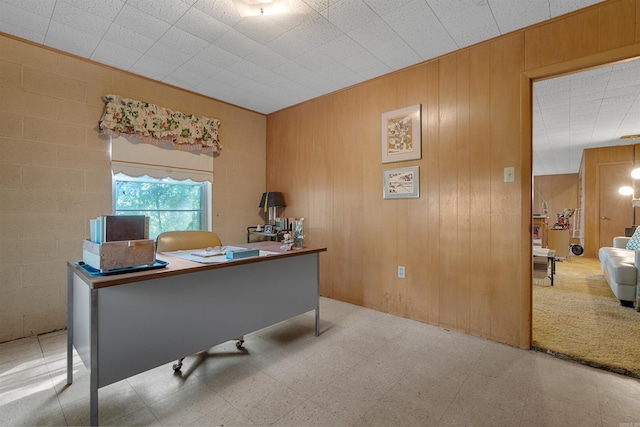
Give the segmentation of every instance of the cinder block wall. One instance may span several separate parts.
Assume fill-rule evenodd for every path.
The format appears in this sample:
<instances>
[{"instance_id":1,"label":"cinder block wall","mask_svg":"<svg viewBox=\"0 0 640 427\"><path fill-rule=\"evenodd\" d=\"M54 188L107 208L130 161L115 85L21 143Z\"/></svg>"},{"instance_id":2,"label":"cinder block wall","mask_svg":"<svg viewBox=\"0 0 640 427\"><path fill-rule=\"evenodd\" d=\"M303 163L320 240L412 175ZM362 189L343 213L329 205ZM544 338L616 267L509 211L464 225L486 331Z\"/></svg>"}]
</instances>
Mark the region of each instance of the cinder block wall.
<instances>
[{"instance_id":1,"label":"cinder block wall","mask_svg":"<svg viewBox=\"0 0 640 427\"><path fill-rule=\"evenodd\" d=\"M82 259L82 240L89 235L88 219L112 212L110 153L110 140L98 134L97 124L103 110L102 95L110 93L151 102L180 111L220 119L223 153L214 161L213 210L213 228L226 244L240 243L245 239L246 227L260 222L258 201L265 188L266 149L266 116L159 83L0 34L0 294L0 342L66 328L66 262Z\"/></svg>"}]
</instances>

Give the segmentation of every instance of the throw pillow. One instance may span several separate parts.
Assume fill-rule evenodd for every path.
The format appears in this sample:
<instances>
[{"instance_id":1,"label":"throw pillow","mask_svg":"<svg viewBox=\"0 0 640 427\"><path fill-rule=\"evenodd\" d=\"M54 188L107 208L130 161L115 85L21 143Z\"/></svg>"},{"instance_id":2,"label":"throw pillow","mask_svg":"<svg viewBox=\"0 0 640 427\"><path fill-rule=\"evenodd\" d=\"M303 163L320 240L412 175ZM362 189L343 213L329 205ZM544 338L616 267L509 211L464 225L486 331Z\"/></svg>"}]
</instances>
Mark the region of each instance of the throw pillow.
<instances>
[{"instance_id":1,"label":"throw pillow","mask_svg":"<svg viewBox=\"0 0 640 427\"><path fill-rule=\"evenodd\" d=\"M640 250L640 227L637 227L633 235L626 245L626 249L636 250Z\"/></svg>"}]
</instances>

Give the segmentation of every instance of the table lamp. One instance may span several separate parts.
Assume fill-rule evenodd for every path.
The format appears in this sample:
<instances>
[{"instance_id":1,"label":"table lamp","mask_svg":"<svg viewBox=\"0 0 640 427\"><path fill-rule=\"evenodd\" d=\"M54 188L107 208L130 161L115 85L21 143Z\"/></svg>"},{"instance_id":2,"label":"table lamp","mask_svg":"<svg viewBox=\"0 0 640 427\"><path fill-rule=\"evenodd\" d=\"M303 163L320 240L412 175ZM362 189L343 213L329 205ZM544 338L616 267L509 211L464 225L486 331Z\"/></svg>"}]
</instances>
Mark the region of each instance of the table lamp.
<instances>
[{"instance_id":1,"label":"table lamp","mask_svg":"<svg viewBox=\"0 0 640 427\"><path fill-rule=\"evenodd\" d=\"M259 207L263 208L264 212L268 212L268 224L275 224L275 219L277 216L277 209L280 207L286 207L283 196L281 192L266 192L262 194L262 195Z\"/></svg>"}]
</instances>

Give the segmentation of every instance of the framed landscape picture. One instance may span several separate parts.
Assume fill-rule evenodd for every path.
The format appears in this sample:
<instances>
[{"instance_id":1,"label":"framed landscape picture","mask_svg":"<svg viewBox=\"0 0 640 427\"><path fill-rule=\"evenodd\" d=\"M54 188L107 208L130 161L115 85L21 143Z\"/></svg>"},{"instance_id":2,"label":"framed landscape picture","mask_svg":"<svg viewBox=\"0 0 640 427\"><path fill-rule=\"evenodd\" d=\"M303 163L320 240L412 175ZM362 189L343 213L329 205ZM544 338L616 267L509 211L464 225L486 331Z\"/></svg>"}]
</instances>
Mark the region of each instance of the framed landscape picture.
<instances>
[{"instance_id":1,"label":"framed landscape picture","mask_svg":"<svg viewBox=\"0 0 640 427\"><path fill-rule=\"evenodd\" d=\"M417 166L404 168L394 169L384 171L384 191L383 195L385 199L414 198L419 198L419 167Z\"/></svg>"},{"instance_id":2,"label":"framed landscape picture","mask_svg":"<svg viewBox=\"0 0 640 427\"><path fill-rule=\"evenodd\" d=\"M382 163L387 163L411 160L421 159L421 103L413 106L408 107L388 112L382 114L381 132L382 154Z\"/></svg>"}]
</instances>

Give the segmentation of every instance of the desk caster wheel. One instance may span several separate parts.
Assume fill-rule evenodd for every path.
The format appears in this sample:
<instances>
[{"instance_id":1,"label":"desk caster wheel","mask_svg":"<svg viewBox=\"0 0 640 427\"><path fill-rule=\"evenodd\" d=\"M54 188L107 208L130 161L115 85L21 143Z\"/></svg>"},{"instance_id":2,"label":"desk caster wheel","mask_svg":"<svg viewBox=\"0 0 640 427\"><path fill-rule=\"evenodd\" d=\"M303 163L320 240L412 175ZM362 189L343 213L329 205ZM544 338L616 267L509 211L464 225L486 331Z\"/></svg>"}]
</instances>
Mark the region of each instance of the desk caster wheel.
<instances>
[{"instance_id":1,"label":"desk caster wheel","mask_svg":"<svg viewBox=\"0 0 640 427\"><path fill-rule=\"evenodd\" d=\"M174 371L175 372L176 372L180 371L183 364L182 365L182 361L185 359L181 359L175 363L172 367Z\"/></svg>"},{"instance_id":2,"label":"desk caster wheel","mask_svg":"<svg viewBox=\"0 0 640 427\"><path fill-rule=\"evenodd\" d=\"M235 345L239 349L243 348L244 340L238 340Z\"/></svg>"}]
</instances>

